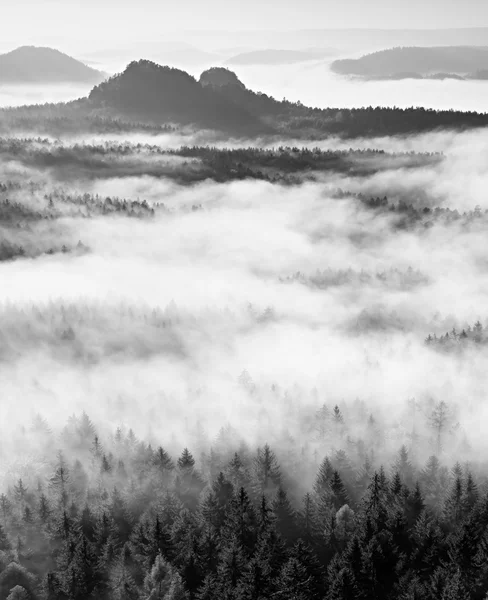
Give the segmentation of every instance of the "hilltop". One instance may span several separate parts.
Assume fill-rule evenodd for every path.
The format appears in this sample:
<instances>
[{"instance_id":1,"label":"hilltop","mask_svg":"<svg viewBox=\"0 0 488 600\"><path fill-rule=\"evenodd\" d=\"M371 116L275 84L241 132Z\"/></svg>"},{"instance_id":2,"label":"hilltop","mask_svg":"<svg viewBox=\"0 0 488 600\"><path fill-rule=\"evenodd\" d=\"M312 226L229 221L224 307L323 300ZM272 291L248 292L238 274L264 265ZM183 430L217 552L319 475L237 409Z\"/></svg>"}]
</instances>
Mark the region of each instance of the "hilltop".
<instances>
[{"instance_id":1,"label":"hilltop","mask_svg":"<svg viewBox=\"0 0 488 600\"><path fill-rule=\"evenodd\" d=\"M199 82L203 87L208 85L220 88L229 85L236 85L241 88L245 88L244 84L242 83L234 72L222 67L214 67L203 72L200 77Z\"/></svg>"},{"instance_id":2,"label":"hilltop","mask_svg":"<svg viewBox=\"0 0 488 600\"><path fill-rule=\"evenodd\" d=\"M465 46L459 47L448 46L444 47L399 47L385 50L365 55L357 59L347 59L337 60L332 63L331 68L334 72L343 75L353 75L368 78L399 78L400 74L412 74L419 78L423 76L434 76L438 74L463 75L474 78L477 72L488 69L488 47L475 47Z\"/></svg>"},{"instance_id":3,"label":"hilltop","mask_svg":"<svg viewBox=\"0 0 488 600\"><path fill-rule=\"evenodd\" d=\"M81 62L57 50L45 47L23 46L5 54L0 55L0 83L12 83L16 84L33 83L43 84L60 83L98 83L104 79L105 74L87 66Z\"/></svg>"},{"instance_id":4,"label":"hilltop","mask_svg":"<svg viewBox=\"0 0 488 600\"><path fill-rule=\"evenodd\" d=\"M240 106L229 97L221 93L215 85L202 85L193 77L184 71L166 66L161 66L147 60L130 63L124 72L113 77L95 87L89 95L89 102L94 108L110 110L128 117L158 122L162 120L181 124L220 129L235 132L255 132L263 128L258 119L249 113L244 106Z\"/></svg>"}]
</instances>

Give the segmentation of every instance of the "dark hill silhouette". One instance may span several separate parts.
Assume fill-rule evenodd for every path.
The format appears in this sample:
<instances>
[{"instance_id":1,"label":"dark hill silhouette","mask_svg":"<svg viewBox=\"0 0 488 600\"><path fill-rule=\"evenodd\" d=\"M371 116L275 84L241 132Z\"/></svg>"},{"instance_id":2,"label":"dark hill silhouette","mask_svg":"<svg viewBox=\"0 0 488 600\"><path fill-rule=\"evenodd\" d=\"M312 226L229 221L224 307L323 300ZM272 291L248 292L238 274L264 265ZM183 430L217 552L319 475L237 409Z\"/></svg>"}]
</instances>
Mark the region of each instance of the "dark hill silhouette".
<instances>
[{"instance_id":1,"label":"dark hill silhouette","mask_svg":"<svg viewBox=\"0 0 488 600\"><path fill-rule=\"evenodd\" d=\"M7 83L23 84L32 83L46 84L57 83L99 83L106 75L92 68L57 50L44 47L24 46L5 54L0 55L0 84Z\"/></svg>"},{"instance_id":2,"label":"dark hill silhouette","mask_svg":"<svg viewBox=\"0 0 488 600\"><path fill-rule=\"evenodd\" d=\"M312 60L316 60L330 56L336 52L331 49L315 49L299 51L291 50L283 50L267 49L241 53L228 59L226 63L230 65L271 65L290 64Z\"/></svg>"},{"instance_id":3,"label":"dark hill silhouette","mask_svg":"<svg viewBox=\"0 0 488 600\"><path fill-rule=\"evenodd\" d=\"M203 87L209 85L218 88L229 85L238 85L241 89L245 87L234 72L222 67L214 67L203 72L200 77L199 82Z\"/></svg>"},{"instance_id":4,"label":"dark hill silhouette","mask_svg":"<svg viewBox=\"0 0 488 600\"><path fill-rule=\"evenodd\" d=\"M355 75L368 78L391 77L399 73L415 73L421 75L429 75L441 72L460 75L468 74L488 68L488 47L472 47L468 46L454 47L398 47L369 54L357 59L347 59L337 60L332 63L331 67L334 72L344 75Z\"/></svg>"},{"instance_id":5,"label":"dark hill silhouette","mask_svg":"<svg viewBox=\"0 0 488 600\"><path fill-rule=\"evenodd\" d=\"M124 72L114 76L94 88L88 97L92 107L115 111L128 117L159 122L175 122L185 125L193 124L204 127L222 129L227 131L256 133L262 129L262 124L242 106L237 105L230 97L222 94L215 86L203 86L185 71L155 64L150 61L143 60L130 63Z\"/></svg>"}]
</instances>

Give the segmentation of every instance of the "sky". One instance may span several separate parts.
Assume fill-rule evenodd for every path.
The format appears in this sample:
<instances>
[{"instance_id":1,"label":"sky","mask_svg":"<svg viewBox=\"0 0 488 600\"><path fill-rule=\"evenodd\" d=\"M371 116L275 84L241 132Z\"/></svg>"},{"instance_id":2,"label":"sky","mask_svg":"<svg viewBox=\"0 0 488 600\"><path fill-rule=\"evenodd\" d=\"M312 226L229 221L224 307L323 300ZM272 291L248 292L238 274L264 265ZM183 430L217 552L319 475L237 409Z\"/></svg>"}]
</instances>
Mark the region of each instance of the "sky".
<instances>
[{"instance_id":1,"label":"sky","mask_svg":"<svg viewBox=\"0 0 488 600\"><path fill-rule=\"evenodd\" d=\"M113 41L169 38L178 39L184 30L272 30L346 28L431 28L488 27L488 3L484 0L345 0L289 0L285 2L281 0L190 0L179 2L164 0L78 0L17 0L11 3L2 0L2 45L51 42L66 45L77 43L109 43Z\"/></svg>"}]
</instances>

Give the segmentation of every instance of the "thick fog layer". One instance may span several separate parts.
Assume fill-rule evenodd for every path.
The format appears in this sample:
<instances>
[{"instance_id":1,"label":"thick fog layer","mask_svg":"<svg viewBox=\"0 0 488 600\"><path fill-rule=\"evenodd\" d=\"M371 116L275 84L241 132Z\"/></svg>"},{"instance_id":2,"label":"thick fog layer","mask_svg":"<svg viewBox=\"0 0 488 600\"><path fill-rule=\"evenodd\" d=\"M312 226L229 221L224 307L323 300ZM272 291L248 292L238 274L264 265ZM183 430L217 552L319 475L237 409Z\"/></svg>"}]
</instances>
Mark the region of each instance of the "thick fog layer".
<instances>
[{"instance_id":1,"label":"thick fog layer","mask_svg":"<svg viewBox=\"0 0 488 600\"><path fill-rule=\"evenodd\" d=\"M17 230L3 226L6 242L27 248L27 255L1 264L2 285L0 290L2 421L19 425L39 412L54 426L62 426L70 414L84 411L108 429L122 425L177 449L201 426L210 443L221 427L231 424L249 444L272 442L280 450L289 434L305 443L318 444L306 425L323 403L339 406L350 415L348 436L362 436L365 415L374 414L388 438L382 452L390 459L415 428L424 435L417 447L421 459L432 453L429 416L436 401L448 402L459 425L456 436L444 450L445 460L478 459L487 444L479 425L485 417L486 345L468 345L460 351L442 352L425 342L426 337L485 323L487 298L485 245L487 168L482 159L488 142L484 131L463 134L439 134L408 139L356 140L350 145L396 151L443 151L444 157L434 164L407 168L383 154L375 158L375 174L352 177L337 173L317 173L316 181L289 186L257 181L211 182L183 186L170 178L123 173L132 159L147 164L163 160L149 151L110 157L116 177L87 175L79 163L46 169L36 165L35 153L2 160L0 203L23 206L30 225ZM417 209L441 207L457 211L458 219L445 219L433 212L427 223L405 227L396 212L375 212L353 195L358 193L412 204ZM104 200L108 197L144 202L129 212L113 212ZM59 152L59 147L31 142L32 151ZM420 410L414 424L408 406L414 397ZM342 442L332 438L320 444L321 452ZM8 433L1 438L5 450L16 440ZM74 157L89 150L79 138ZM331 139L322 146L331 149L343 145Z\"/></svg>"}]
</instances>

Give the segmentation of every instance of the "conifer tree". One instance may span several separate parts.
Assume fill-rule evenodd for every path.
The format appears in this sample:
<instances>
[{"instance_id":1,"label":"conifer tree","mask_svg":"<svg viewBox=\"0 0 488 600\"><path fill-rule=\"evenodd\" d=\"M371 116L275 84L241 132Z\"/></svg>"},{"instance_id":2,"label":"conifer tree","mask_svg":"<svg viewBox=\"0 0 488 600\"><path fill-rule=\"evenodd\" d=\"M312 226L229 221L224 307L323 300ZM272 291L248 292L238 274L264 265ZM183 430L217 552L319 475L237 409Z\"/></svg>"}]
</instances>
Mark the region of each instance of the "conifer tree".
<instances>
[{"instance_id":1,"label":"conifer tree","mask_svg":"<svg viewBox=\"0 0 488 600\"><path fill-rule=\"evenodd\" d=\"M247 556L251 555L254 549L258 519L255 510L245 489L241 488L234 496L227 508L225 520L223 528L222 539L229 539L234 535Z\"/></svg>"},{"instance_id":2,"label":"conifer tree","mask_svg":"<svg viewBox=\"0 0 488 600\"><path fill-rule=\"evenodd\" d=\"M281 484L281 473L279 465L275 455L267 443L263 448L258 448L257 453L253 461L252 484L252 489L257 499L263 494L274 494Z\"/></svg>"},{"instance_id":3,"label":"conifer tree","mask_svg":"<svg viewBox=\"0 0 488 600\"><path fill-rule=\"evenodd\" d=\"M123 546L129 539L132 528L132 518L128 511L126 503L124 500L117 487L115 487L112 492L111 498L110 513L115 527L114 531L119 541Z\"/></svg>"},{"instance_id":4,"label":"conifer tree","mask_svg":"<svg viewBox=\"0 0 488 600\"><path fill-rule=\"evenodd\" d=\"M402 481L407 487L411 487L413 484L414 475L413 477L413 467L411 462L409 458L409 454L407 449L405 445L402 445L398 454L398 457L394 464L394 469L400 476Z\"/></svg>"},{"instance_id":5,"label":"conifer tree","mask_svg":"<svg viewBox=\"0 0 488 600\"><path fill-rule=\"evenodd\" d=\"M299 534L297 523L297 516L295 511L292 507L285 490L280 487L275 496L272 503L272 509L274 516L274 524L278 533L288 545L292 545L297 541Z\"/></svg>"},{"instance_id":6,"label":"conifer tree","mask_svg":"<svg viewBox=\"0 0 488 600\"><path fill-rule=\"evenodd\" d=\"M330 486L332 493L332 500L334 505L337 510L343 506L343 505L351 503L346 489L338 472L339 471L334 470L331 480Z\"/></svg>"},{"instance_id":7,"label":"conifer tree","mask_svg":"<svg viewBox=\"0 0 488 600\"><path fill-rule=\"evenodd\" d=\"M7 600L30 600L31 596L30 593L22 586L18 585L11 589L10 593L7 598Z\"/></svg>"},{"instance_id":8,"label":"conifer tree","mask_svg":"<svg viewBox=\"0 0 488 600\"><path fill-rule=\"evenodd\" d=\"M275 597L288 600L290 598L297 600L313 600L319 598L313 584L312 578L306 568L301 562L299 558L294 556L289 559L282 568L277 581L277 590L275 593Z\"/></svg>"},{"instance_id":9,"label":"conifer tree","mask_svg":"<svg viewBox=\"0 0 488 600\"><path fill-rule=\"evenodd\" d=\"M319 497L325 494L331 494L330 483L334 470L332 465L328 457L325 457L320 466L315 480L314 487L314 493Z\"/></svg>"},{"instance_id":10,"label":"conifer tree","mask_svg":"<svg viewBox=\"0 0 488 600\"><path fill-rule=\"evenodd\" d=\"M316 504L313 499L311 494L307 492L302 501L302 507L298 514L298 521L300 533L300 537L307 543L314 546L317 540L319 532L319 524Z\"/></svg>"},{"instance_id":11,"label":"conifer tree","mask_svg":"<svg viewBox=\"0 0 488 600\"><path fill-rule=\"evenodd\" d=\"M271 576L271 570L269 561L260 558L253 558L246 563L243 572L242 576L238 584L238 588L236 592L236 600L257 600L269 597L276 592Z\"/></svg>"},{"instance_id":12,"label":"conifer tree","mask_svg":"<svg viewBox=\"0 0 488 600\"><path fill-rule=\"evenodd\" d=\"M202 522L212 526L217 531L219 532L225 521L226 509L233 497L234 491L232 484L226 480L222 472L221 472L210 488L206 495L201 499L199 511L202 519Z\"/></svg>"},{"instance_id":13,"label":"conifer tree","mask_svg":"<svg viewBox=\"0 0 488 600\"><path fill-rule=\"evenodd\" d=\"M235 490L239 490L241 488L250 489L250 484L251 478L242 460L240 455L236 452L228 464L225 471L225 476L233 486Z\"/></svg>"},{"instance_id":14,"label":"conifer tree","mask_svg":"<svg viewBox=\"0 0 488 600\"><path fill-rule=\"evenodd\" d=\"M0 508L1 514L3 521L4 527L7 523L7 518L11 515L12 505L8 497L3 493L0 496Z\"/></svg>"},{"instance_id":15,"label":"conifer tree","mask_svg":"<svg viewBox=\"0 0 488 600\"><path fill-rule=\"evenodd\" d=\"M198 507L199 496L205 485L202 476L195 466L195 461L189 450L185 448L177 462L177 475L175 483L176 493L182 503L189 509L194 510Z\"/></svg>"},{"instance_id":16,"label":"conifer tree","mask_svg":"<svg viewBox=\"0 0 488 600\"><path fill-rule=\"evenodd\" d=\"M160 446L156 451L153 458L153 469L159 489L166 490L172 478L175 467L170 455Z\"/></svg>"},{"instance_id":17,"label":"conifer tree","mask_svg":"<svg viewBox=\"0 0 488 600\"><path fill-rule=\"evenodd\" d=\"M54 473L49 480L49 488L55 500L62 508L62 510L66 510L68 505L69 497L69 487L71 482L70 471L64 457L63 453L60 451L57 456L57 462Z\"/></svg>"},{"instance_id":18,"label":"conifer tree","mask_svg":"<svg viewBox=\"0 0 488 600\"><path fill-rule=\"evenodd\" d=\"M144 589L148 595L148 599L155 600L164 599L169 591L173 575L175 574L173 567L166 561L160 553L158 552L150 570L146 576L144 583Z\"/></svg>"}]
</instances>

